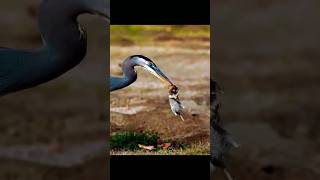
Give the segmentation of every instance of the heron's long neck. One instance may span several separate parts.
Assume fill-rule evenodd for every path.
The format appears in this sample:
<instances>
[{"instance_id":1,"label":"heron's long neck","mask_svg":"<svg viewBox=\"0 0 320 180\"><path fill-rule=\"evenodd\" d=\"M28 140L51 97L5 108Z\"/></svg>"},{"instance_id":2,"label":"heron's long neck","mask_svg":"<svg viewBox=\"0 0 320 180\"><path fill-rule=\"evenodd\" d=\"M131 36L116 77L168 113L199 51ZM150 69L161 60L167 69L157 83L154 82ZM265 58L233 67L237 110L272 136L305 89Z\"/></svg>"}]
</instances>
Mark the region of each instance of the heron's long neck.
<instances>
[{"instance_id":1,"label":"heron's long neck","mask_svg":"<svg viewBox=\"0 0 320 180\"><path fill-rule=\"evenodd\" d=\"M130 59L126 59L123 63L122 68L123 72L123 76L121 77L111 77L110 90L111 91L118 90L116 89L121 89L128 86L134 82L135 82L137 78L137 74L134 69L135 64L136 66L135 62L131 61Z\"/></svg>"},{"instance_id":2,"label":"heron's long neck","mask_svg":"<svg viewBox=\"0 0 320 180\"><path fill-rule=\"evenodd\" d=\"M37 60L45 62L40 64L42 65L38 73L40 80L36 79L37 83L42 83L48 81L57 77L69 70L81 62L85 55L87 46L86 43L86 35L85 31L81 29L79 23L77 22L77 18L80 13L76 8L71 6L67 4L65 5L59 3L66 2L71 2L69 1L56 1L43 0L40 6L38 24L40 32L42 36L43 42L43 47L40 53L42 58ZM35 60L34 63L38 63Z\"/></svg>"},{"instance_id":3,"label":"heron's long neck","mask_svg":"<svg viewBox=\"0 0 320 180\"><path fill-rule=\"evenodd\" d=\"M84 31L80 27L77 21L77 18L80 13L66 5L66 6L60 4L53 1L45 1L40 5L39 14L39 18L38 22L39 28L43 39L44 47L45 48L59 56L55 61L63 68L71 68L82 60L86 53L86 35Z\"/></svg>"},{"instance_id":4,"label":"heron's long neck","mask_svg":"<svg viewBox=\"0 0 320 180\"><path fill-rule=\"evenodd\" d=\"M123 74L124 74L122 79L122 83L123 87L129 86L131 84L136 81L137 77L137 74L135 70L134 71L134 66L136 66L135 62L130 59L126 59L123 64L122 66Z\"/></svg>"},{"instance_id":5,"label":"heron's long neck","mask_svg":"<svg viewBox=\"0 0 320 180\"><path fill-rule=\"evenodd\" d=\"M76 19L79 14L76 10L64 9L71 6L65 6L55 2L54 0L43 0L40 6L38 23L44 44L42 48L38 50L26 51L4 48L0 48L0 96L6 94L35 86L44 83L57 77L77 65L84 57L86 53L86 35L80 30ZM68 2L66 1L58 1L61 2Z\"/></svg>"}]
</instances>

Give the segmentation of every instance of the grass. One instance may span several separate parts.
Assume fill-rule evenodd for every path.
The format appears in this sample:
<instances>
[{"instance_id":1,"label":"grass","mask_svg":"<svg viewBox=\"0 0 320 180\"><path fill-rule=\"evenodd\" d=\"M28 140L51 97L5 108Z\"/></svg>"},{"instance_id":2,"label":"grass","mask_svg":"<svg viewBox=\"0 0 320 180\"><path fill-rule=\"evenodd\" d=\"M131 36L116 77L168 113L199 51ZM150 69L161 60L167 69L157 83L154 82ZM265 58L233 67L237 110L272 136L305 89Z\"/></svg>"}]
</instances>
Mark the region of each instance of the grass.
<instances>
[{"instance_id":1,"label":"grass","mask_svg":"<svg viewBox=\"0 0 320 180\"><path fill-rule=\"evenodd\" d=\"M175 141L167 140L162 142L169 142L173 145L167 149L158 148L157 145L160 138L158 134L154 132L147 131L142 133L134 132L119 132L114 134L111 138L110 144L111 148L111 155L208 155L210 152L210 144L206 142L207 143L200 142L189 144L185 142L176 140ZM157 147L153 150L149 151L150 150L139 149L138 143L147 146L152 146Z\"/></svg>"},{"instance_id":2,"label":"grass","mask_svg":"<svg viewBox=\"0 0 320 180\"><path fill-rule=\"evenodd\" d=\"M139 149L138 144L140 144L150 146L155 146L157 145L157 141L159 138L158 134L157 133L149 132L138 133L136 132L119 132L112 136L111 139L110 143L111 149L115 149L122 150L120 149L126 150L130 150L132 151L137 150Z\"/></svg>"},{"instance_id":3,"label":"grass","mask_svg":"<svg viewBox=\"0 0 320 180\"><path fill-rule=\"evenodd\" d=\"M140 149L132 151L124 150L116 150L112 149L110 152L111 155L209 155L210 153L210 145L209 143L205 143L199 142L197 143L196 143L179 148L171 148L166 150L162 149L158 149L154 151L148 151Z\"/></svg>"},{"instance_id":4,"label":"grass","mask_svg":"<svg viewBox=\"0 0 320 180\"><path fill-rule=\"evenodd\" d=\"M112 25L110 29L110 35L111 44L123 44L124 42L130 44L149 44L154 42L159 35L170 37L184 38L193 37L209 37L210 31L210 27L205 25L190 26L180 25L165 25L161 26L157 25Z\"/></svg>"}]
</instances>

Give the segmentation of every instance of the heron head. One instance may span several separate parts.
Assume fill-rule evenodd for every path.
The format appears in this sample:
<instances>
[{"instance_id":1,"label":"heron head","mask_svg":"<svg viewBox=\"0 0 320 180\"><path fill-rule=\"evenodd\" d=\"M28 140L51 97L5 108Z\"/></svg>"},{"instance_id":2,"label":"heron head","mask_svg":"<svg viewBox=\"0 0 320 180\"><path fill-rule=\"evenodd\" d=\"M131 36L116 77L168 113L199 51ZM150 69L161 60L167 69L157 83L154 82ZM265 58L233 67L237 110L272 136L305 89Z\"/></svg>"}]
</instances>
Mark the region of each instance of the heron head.
<instances>
[{"instance_id":1,"label":"heron head","mask_svg":"<svg viewBox=\"0 0 320 180\"><path fill-rule=\"evenodd\" d=\"M142 67L159 79L164 83L167 85L172 86L173 86L173 84L169 79L157 66L154 62L147 57L140 55L135 55L131 57L137 66L138 65Z\"/></svg>"},{"instance_id":2,"label":"heron head","mask_svg":"<svg viewBox=\"0 0 320 180\"><path fill-rule=\"evenodd\" d=\"M90 14L98 15L103 17L107 19L110 19L110 0L80 0L82 4L84 11Z\"/></svg>"}]
</instances>

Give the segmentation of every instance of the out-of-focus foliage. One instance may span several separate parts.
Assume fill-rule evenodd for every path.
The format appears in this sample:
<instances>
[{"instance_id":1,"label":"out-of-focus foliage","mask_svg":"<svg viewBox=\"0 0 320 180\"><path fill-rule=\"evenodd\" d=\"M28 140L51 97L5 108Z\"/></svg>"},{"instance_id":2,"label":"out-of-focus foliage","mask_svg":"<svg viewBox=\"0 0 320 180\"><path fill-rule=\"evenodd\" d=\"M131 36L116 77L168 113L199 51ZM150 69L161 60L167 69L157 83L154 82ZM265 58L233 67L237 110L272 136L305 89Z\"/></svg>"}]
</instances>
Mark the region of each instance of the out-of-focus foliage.
<instances>
[{"instance_id":1,"label":"out-of-focus foliage","mask_svg":"<svg viewBox=\"0 0 320 180\"><path fill-rule=\"evenodd\" d=\"M138 25L140 26L132 25L112 25L110 31L111 45L118 44L122 44L125 42L132 44L146 44L154 42L152 41L176 39L185 38L209 38L210 34L210 26L206 25L199 26L199 25L195 26L189 25L167 25L163 26L149 25Z\"/></svg>"}]
</instances>

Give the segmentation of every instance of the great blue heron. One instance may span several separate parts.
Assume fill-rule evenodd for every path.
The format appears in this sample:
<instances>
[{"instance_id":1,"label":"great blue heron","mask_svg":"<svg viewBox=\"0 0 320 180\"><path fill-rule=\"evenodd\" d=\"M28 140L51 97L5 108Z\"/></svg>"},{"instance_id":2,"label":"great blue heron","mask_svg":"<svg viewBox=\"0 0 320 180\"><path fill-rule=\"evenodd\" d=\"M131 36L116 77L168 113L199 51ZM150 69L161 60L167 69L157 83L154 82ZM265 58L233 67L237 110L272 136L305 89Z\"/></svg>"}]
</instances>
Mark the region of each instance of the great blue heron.
<instances>
[{"instance_id":1,"label":"great blue heron","mask_svg":"<svg viewBox=\"0 0 320 180\"><path fill-rule=\"evenodd\" d=\"M84 30L77 21L77 17L81 14L86 13L99 15L108 19L110 18L110 0L42 0L39 10L38 26L43 40L43 47L35 50L21 50L6 48L0 48L0 96L3 95L20 90L32 87L44 83L57 77L74 67L83 59L86 54L86 44L87 40L85 31Z\"/></svg>"},{"instance_id":2,"label":"great blue heron","mask_svg":"<svg viewBox=\"0 0 320 180\"><path fill-rule=\"evenodd\" d=\"M137 74L134 68L136 66L141 66L159 79L169 87L174 86L173 84L165 74L158 68L154 62L147 57L146 57L142 55L134 55L127 58L126 58L122 65L123 75L122 77L117 77L111 76L110 79L110 91L112 91L120 89L128 86L134 82L135 82L137 78Z\"/></svg>"}]
</instances>

